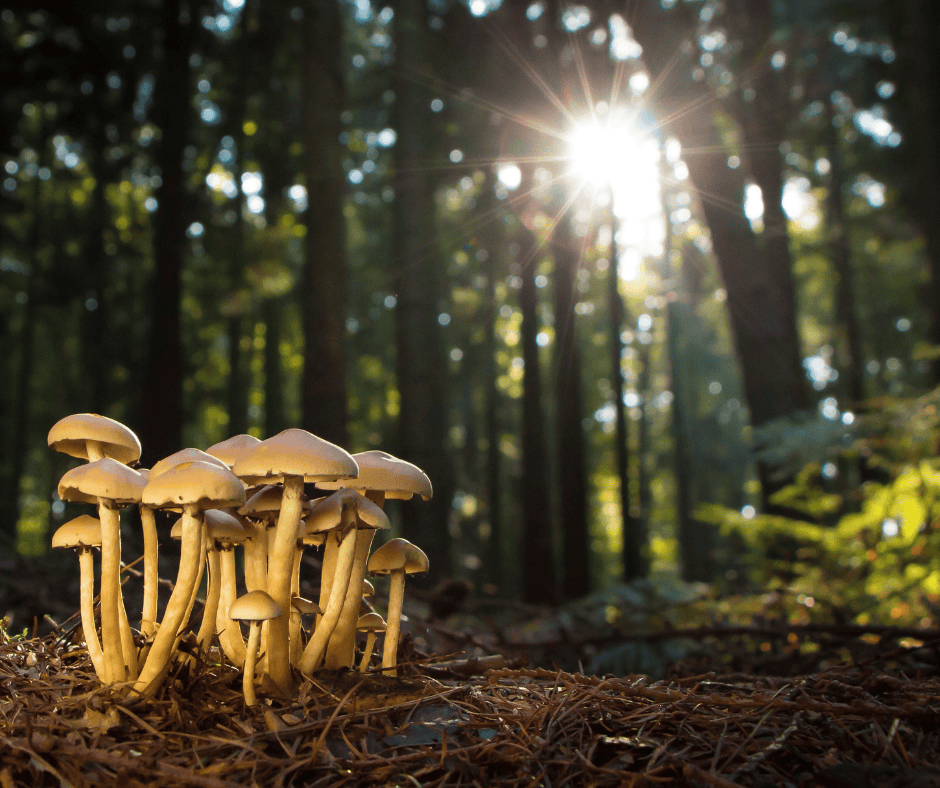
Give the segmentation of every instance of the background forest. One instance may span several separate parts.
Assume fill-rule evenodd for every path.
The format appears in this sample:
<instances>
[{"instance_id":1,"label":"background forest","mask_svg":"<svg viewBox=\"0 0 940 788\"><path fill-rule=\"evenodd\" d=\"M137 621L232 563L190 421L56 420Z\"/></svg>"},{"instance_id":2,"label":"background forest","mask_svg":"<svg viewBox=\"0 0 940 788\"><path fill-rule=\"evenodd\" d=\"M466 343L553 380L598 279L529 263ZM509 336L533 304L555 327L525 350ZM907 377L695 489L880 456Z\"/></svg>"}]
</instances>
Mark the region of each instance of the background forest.
<instances>
[{"instance_id":1,"label":"background forest","mask_svg":"<svg viewBox=\"0 0 940 788\"><path fill-rule=\"evenodd\" d=\"M657 600L710 605L710 619L782 614L792 621L935 626L940 608L940 466L935 464L940 310L939 7L931 0L626 0L622 2L372 0L105 0L92 4L6 3L0 14L3 41L0 152L0 377L0 534L7 556L42 556L56 526L75 513L54 492L70 460L46 448L48 427L69 412L94 411L120 420L140 435L146 466L186 445L203 448L239 432L265 437L297 425L355 452L381 447L424 468L436 488L432 502L405 502L393 514L396 528L430 555L429 589L444 579L471 583L473 596L556 604L591 596L599 625L628 627Z\"/></svg>"}]
</instances>

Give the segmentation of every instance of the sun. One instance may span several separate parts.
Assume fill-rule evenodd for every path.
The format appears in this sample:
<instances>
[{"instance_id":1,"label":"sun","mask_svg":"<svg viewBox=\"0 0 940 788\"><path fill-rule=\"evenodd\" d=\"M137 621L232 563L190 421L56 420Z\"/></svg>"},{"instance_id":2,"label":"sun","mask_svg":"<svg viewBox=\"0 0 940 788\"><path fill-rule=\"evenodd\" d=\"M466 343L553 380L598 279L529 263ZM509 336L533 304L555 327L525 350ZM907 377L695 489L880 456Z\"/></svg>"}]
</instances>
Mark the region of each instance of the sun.
<instances>
[{"instance_id":1,"label":"sun","mask_svg":"<svg viewBox=\"0 0 940 788\"><path fill-rule=\"evenodd\" d=\"M618 244L633 247L645 256L661 253L663 242L662 158L664 154L658 135L647 130L624 113L603 118L596 116L575 124L566 138L567 156L571 175L580 180L579 188L593 200L609 204L618 225Z\"/></svg>"}]
</instances>

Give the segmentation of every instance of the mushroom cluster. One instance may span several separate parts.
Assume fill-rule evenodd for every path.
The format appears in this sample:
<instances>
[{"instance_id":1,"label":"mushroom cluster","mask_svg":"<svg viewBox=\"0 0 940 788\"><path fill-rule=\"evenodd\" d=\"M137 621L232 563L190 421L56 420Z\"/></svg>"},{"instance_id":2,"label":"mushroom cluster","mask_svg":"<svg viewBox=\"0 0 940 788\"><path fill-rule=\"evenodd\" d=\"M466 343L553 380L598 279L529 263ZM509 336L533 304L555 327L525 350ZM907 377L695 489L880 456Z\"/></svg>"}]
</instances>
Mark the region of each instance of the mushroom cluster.
<instances>
[{"instance_id":1,"label":"mushroom cluster","mask_svg":"<svg viewBox=\"0 0 940 788\"><path fill-rule=\"evenodd\" d=\"M320 669L356 668L356 632L366 633L366 646L359 659L358 670L368 671L377 634L385 632L380 671L395 676L405 573L428 571L428 559L419 548L402 539L392 539L369 556L375 531L390 528L384 509L386 499L431 498L430 479L418 467L378 450L354 454L300 429L288 429L264 441L242 434L205 449L187 448L159 461L149 470L131 468L140 460L141 444L130 428L97 414L77 414L60 419L48 433L49 447L88 461L64 474L57 487L61 500L97 505L97 518L85 514L61 526L53 536L52 546L74 548L80 557L82 625L91 662L102 683L122 684L143 697L157 692L180 654L180 642L189 632L204 659L221 658L244 670L245 703L254 706L259 683L285 695L294 692L298 673L309 675ZM143 537L144 591L137 632L132 628L121 593L121 508L139 506ZM161 617L158 607L158 541L154 512L160 509L180 514L171 534L180 541L180 559L174 586ZM323 548L319 599L315 602L299 597L301 556L307 548ZM388 624L362 598L374 592L365 573L389 574ZM100 628L94 614L93 549L100 549ZM197 595L206 574L206 597L198 629L190 625ZM313 490L323 491L321 497L308 497ZM238 565L245 592L240 594ZM250 627L247 640L240 621Z\"/></svg>"}]
</instances>

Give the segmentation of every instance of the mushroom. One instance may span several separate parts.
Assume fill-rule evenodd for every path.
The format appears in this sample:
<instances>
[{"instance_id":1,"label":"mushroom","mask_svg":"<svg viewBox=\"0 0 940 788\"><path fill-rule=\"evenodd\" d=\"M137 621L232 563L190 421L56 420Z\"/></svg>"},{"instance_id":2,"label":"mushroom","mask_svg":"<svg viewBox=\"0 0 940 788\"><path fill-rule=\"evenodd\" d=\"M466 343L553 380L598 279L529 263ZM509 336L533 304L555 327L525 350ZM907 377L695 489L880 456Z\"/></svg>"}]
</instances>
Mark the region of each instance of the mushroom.
<instances>
[{"instance_id":1,"label":"mushroom","mask_svg":"<svg viewBox=\"0 0 940 788\"><path fill-rule=\"evenodd\" d=\"M361 599L362 577L353 574L359 531L378 528L385 529L389 527L388 519L380 508L353 490L339 490L313 507L306 519L307 532L327 531L328 535L324 555L320 605L324 611L298 665L302 673L310 673L318 667L338 623L351 614L353 621L353 637ZM335 554L332 576L328 573L328 556L331 551ZM343 664L327 663L326 668L339 669Z\"/></svg>"},{"instance_id":2,"label":"mushroom","mask_svg":"<svg viewBox=\"0 0 940 788\"><path fill-rule=\"evenodd\" d=\"M200 461L177 466L151 479L143 491L144 502L157 508L182 507L182 539L180 564L176 582L151 648L134 688L136 693L150 695L159 687L176 647L178 634L186 619L191 597L200 571L199 565L204 543L203 510L223 506L237 506L244 503L245 490L241 481L226 468Z\"/></svg>"},{"instance_id":3,"label":"mushroom","mask_svg":"<svg viewBox=\"0 0 940 788\"><path fill-rule=\"evenodd\" d=\"M291 628L290 659L292 665L296 665L302 654L302 646L299 634L302 630L302 616L307 615L318 615L322 612L318 604L297 595L293 595L291 600L290 623ZM295 638L294 632L298 633Z\"/></svg>"},{"instance_id":4,"label":"mushroom","mask_svg":"<svg viewBox=\"0 0 940 788\"><path fill-rule=\"evenodd\" d=\"M141 617L141 632L147 640L152 638L156 630L158 607L159 573L159 551L158 536L154 509L141 502L138 505L141 521L144 551L144 571L143 594ZM150 471L146 469L138 469L145 480L149 480Z\"/></svg>"},{"instance_id":5,"label":"mushroom","mask_svg":"<svg viewBox=\"0 0 940 788\"><path fill-rule=\"evenodd\" d=\"M299 429L288 429L262 442L239 458L233 467L234 472L250 484L283 482L283 495L273 546L268 556L267 590L282 611L281 615L269 622L267 647L268 673L273 682L285 693L293 689L289 657L289 612L296 537L302 514L304 483L354 477L358 472L358 467L350 455L340 447Z\"/></svg>"},{"instance_id":6,"label":"mushroom","mask_svg":"<svg viewBox=\"0 0 940 788\"><path fill-rule=\"evenodd\" d=\"M106 680L107 670L96 627L94 609L94 574L92 549L101 545L101 525L99 520L89 515L81 515L60 526L53 535L51 544L53 548L61 547L74 549L78 555L80 567L80 607L82 626L89 655L97 675L102 681Z\"/></svg>"},{"instance_id":7,"label":"mushroom","mask_svg":"<svg viewBox=\"0 0 940 788\"><path fill-rule=\"evenodd\" d=\"M204 514L209 573L202 621L198 631L196 641L201 651L207 654L212 637L218 629L218 611L222 609L227 610L236 597L234 581L234 572L227 573L228 587L223 601L223 575L222 570L223 556L227 556L234 566L234 546L246 540L246 531L242 524L235 516L218 509L209 509Z\"/></svg>"},{"instance_id":8,"label":"mushroom","mask_svg":"<svg viewBox=\"0 0 940 788\"><path fill-rule=\"evenodd\" d=\"M121 544L119 508L140 501L145 481L140 474L114 459L106 457L69 470L61 479L58 486L58 495L63 500L97 504L101 530L101 642L107 674L106 681L112 683L137 678L137 658L136 649L124 609L120 585Z\"/></svg>"},{"instance_id":9,"label":"mushroom","mask_svg":"<svg viewBox=\"0 0 940 788\"><path fill-rule=\"evenodd\" d=\"M406 500L418 494L425 500L431 499L433 493L431 483L427 475L416 466L382 451L372 450L352 455L361 469L355 479L330 482L319 482L316 487L326 490L334 490L344 488L357 490L378 506L383 507L387 498ZM351 600L347 600L348 605L330 642L326 658L326 666L335 668L353 665L355 649L355 622L357 613ZM352 576L354 580L363 578L372 544L374 531L362 531L357 534L356 552Z\"/></svg>"},{"instance_id":10,"label":"mushroom","mask_svg":"<svg viewBox=\"0 0 940 788\"><path fill-rule=\"evenodd\" d=\"M115 420L97 414L83 413L64 417L55 423L48 434L47 442L50 447L65 454L92 462L107 456L123 464L132 464L140 458L141 446L138 438L130 429Z\"/></svg>"},{"instance_id":11,"label":"mushroom","mask_svg":"<svg viewBox=\"0 0 940 788\"><path fill-rule=\"evenodd\" d=\"M388 574L390 578L390 586L387 616L387 627L383 649L382 669L389 672L391 676L397 676L397 650L404 593L405 574L427 572L429 565L427 557L421 549L404 539L394 538L374 552L369 561L368 568L370 572L378 574Z\"/></svg>"},{"instance_id":12,"label":"mushroom","mask_svg":"<svg viewBox=\"0 0 940 788\"><path fill-rule=\"evenodd\" d=\"M248 434L239 434L215 444L204 451L209 454L217 458L231 467L238 458L261 442L260 439Z\"/></svg>"},{"instance_id":13,"label":"mushroom","mask_svg":"<svg viewBox=\"0 0 940 788\"><path fill-rule=\"evenodd\" d=\"M386 632L386 621L377 613L371 612L365 614L358 619L356 627L358 631L365 631L367 634L367 639L361 661L359 665L359 673L365 673L368 668L374 648L377 632Z\"/></svg>"},{"instance_id":14,"label":"mushroom","mask_svg":"<svg viewBox=\"0 0 940 788\"><path fill-rule=\"evenodd\" d=\"M257 701L254 685L254 677L258 656L262 622L273 620L281 616L281 609L266 591L256 589L240 597L232 604L228 612L229 617L235 621L248 621L250 625L249 636L244 667L243 688L246 706L256 705Z\"/></svg>"}]
</instances>

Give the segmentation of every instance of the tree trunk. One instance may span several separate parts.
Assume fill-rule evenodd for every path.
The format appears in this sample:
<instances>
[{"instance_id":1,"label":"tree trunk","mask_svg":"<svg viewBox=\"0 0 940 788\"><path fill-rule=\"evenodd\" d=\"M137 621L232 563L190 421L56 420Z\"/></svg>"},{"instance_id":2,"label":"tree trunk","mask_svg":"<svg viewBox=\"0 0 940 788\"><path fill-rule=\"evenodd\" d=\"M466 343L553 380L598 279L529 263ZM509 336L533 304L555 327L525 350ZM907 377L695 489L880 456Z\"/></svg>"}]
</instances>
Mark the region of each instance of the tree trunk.
<instances>
[{"instance_id":1,"label":"tree trunk","mask_svg":"<svg viewBox=\"0 0 940 788\"><path fill-rule=\"evenodd\" d=\"M728 154L716 122L714 100L705 84L692 81L688 64L675 60L675 53L682 51L682 36L674 30L678 17L654 3L636 5L630 22L657 90L659 117L669 119L668 130L676 135L687 153L685 158L711 237L713 250L727 295L730 322L752 424L756 426L811 406L801 360L802 354L797 330L791 271L787 267L788 254L784 256L785 237L779 237L763 252L743 210L745 180L742 168L728 167ZM774 185L781 177L769 175L769 166L758 160L757 169L766 186L765 205L778 205L780 189ZM777 484L771 480L769 467L760 469L766 497ZM774 207L768 219L779 228Z\"/></svg>"},{"instance_id":2,"label":"tree trunk","mask_svg":"<svg viewBox=\"0 0 940 788\"><path fill-rule=\"evenodd\" d=\"M345 92L343 81L342 28L338 0L306 0L304 7L304 62L303 66L305 169L308 206L305 216L306 234L305 257L300 293L300 300L305 346L301 388L302 424L305 429L338 445L345 445L347 435L347 402L345 360L347 284L345 222L343 213L344 181L340 135Z\"/></svg>"},{"instance_id":3,"label":"tree trunk","mask_svg":"<svg viewBox=\"0 0 940 788\"><path fill-rule=\"evenodd\" d=\"M846 381L845 390L852 408L859 408L865 401L865 359L856 307L854 279L844 199L845 174L843 169L839 131L834 124L834 109L831 101L827 100L826 150L831 167L825 204L826 225L831 259L836 282L835 303L836 331L836 360L839 368Z\"/></svg>"},{"instance_id":4,"label":"tree trunk","mask_svg":"<svg viewBox=\"0 0 940 788\"><path fill-rule=\"evenodd\" d=\"M143 451L143 462L146 466L178 450L182 444L183 410L182 396L183 366L180 323L182 266L184 258L187 197L184 184L183 161L191 111L191 98L189 62L192 21L181 22L181 14L190 7L179 0L163 0L163 64L154 90L155 104L154 122L162 130L157 159L161 180L158 190L153 232L155 268L153 280L149 346L140 420L140 435Z\"/></svg>"},{"instance_id":5,"label":"tree trunk","mask_svg":"<svg viewBox=\"0 0 940 788\"><path fill-rule=\"evenodd\" d=\"M448 526L454 485L447 435L448 366L438 319L443 288L442 279L444 265L437 247L435 224L436 210L429 164L435 150L429 122L427 97L414 82L414 74L434 73L429 64L425 4L419 0L398 0L394 5L395 64L393 86L396 99L394 246L392 279L396 297L397 376L400 399L398 454L428 472L436 491L432 502L413 502L403 507L403 536L419 545L430 557L429 583L447 576L450 566Z\"/></svg>"},{"instance_id":6,"label":"tree trunk","mask_svg":"<svg viewBox=\"0 0 940 788\"><path fill-rule=\"evenodd\" d=\"M635 516L632 504L630 468L630 441L629 426L624 399L624 383L623 364L624 346L622 336L625 325L626 312L620 290L619 258L617 242L617 220L611 205L611 238L608 273L608 308L610 323L611 382L615 412L615 453L621 512L621 549L623 569L622 579L627 582L646 576L648 570L645 557L645 536L640 519Z\"/></svg>"},{"instance_id":7,"label":"tree trunk","mask_svg":"<svg viewBox=\"0 0 940 788\"><path fill-rule=\"evenodd\" d=\"M517 261L521 286L519 290L519 307L522 317L520 331L523 359L521 493L523 513L520 549L522 569L522 599L530 604L548 604L556 600L554 573L554 536L547 447L542 399L542 379L537 336L539 329L538 291L535 280L539 256L538 241L532 231L521 224L519 232L519 252ZM528 191L531 179L525 178L519 189L524 193Z\"/></svg>"},{"instance_id":8,"label":"tree trunk","mask_svg":"<svg viewBox=\"0 0 940 788\"><path fill-rule=\"evenodd\" d=\"M571 227L572 216L569 210L558 221L551 243L555 267L554 283L555 305L555 392L557 447L556 470L564 561L563 595L570 599L586 595L590 589L587 483L584 447L580 349L577 340L575 305L578 299L577 274L580 263L579 249Z\"/></svg>"}]
</instances>

